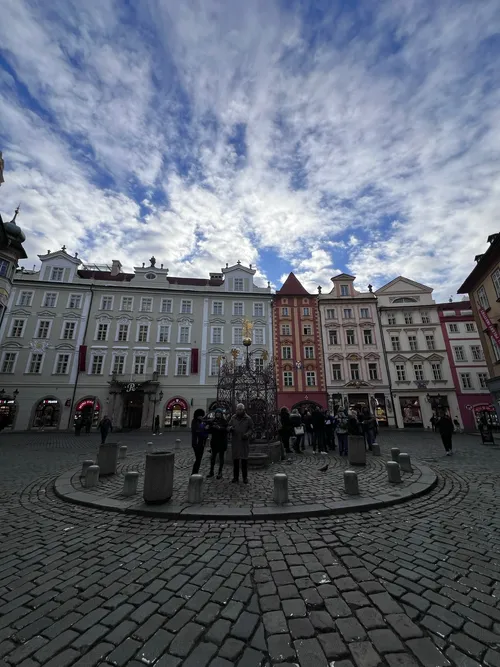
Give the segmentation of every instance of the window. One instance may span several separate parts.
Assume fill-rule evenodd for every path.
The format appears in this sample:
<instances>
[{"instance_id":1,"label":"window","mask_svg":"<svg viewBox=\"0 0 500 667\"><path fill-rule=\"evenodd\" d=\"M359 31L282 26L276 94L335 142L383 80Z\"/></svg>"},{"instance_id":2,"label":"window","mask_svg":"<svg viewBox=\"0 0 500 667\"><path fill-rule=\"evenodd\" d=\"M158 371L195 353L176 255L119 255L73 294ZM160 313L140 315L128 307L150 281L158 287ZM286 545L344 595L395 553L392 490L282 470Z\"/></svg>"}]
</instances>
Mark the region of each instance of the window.
<instances>
[{"instance_id":1,"label":"window","mask_svg":"<svg viewBox=\"0 0 500 667\"><path fill-rule=\"evenodd\" d=\"M188 360L187 356L182 355L177 357L176 368L176 375L180 376L184 376L188 375Z\"/></svg>"},{"instance_id":2,"label":"window","mask_svg":"<svg viewBox=\"0 0 500 667\"><path fill-rule=\"evenodd\" d=\"M369 319L370 317L370 309L368 308L360 308L360 317L364 319Z\"/></svg>"},{"instance_id":3,"label":"window","mask_svg":"<svg viewBox=\"0 0 500 667\"><path fill-rule=\"evenodd\" d=\"M292 387L293 385L293 372L291 371L284 371L283 374L283 378L284 386L287 387Z\"/></svg>"},{"instance_id":4,"label":"window","mask_svg":"<svg viewBox=\"0 0 500 667\"><path fill-rule=\"evenodd\" d=\"M497 298L498 299L500 299L500 270L497 268L493 273L491 277L492 277L492 281L494 286Z\"/></svg>"},{"instance_id":5,"label":"window","mask_svg":"<svg viewBox=\"0 0 500 667\"><path fill-rule=\"evenodd\" d=\"M449 333L459 333L459 328L457 323L449 323L448 327L449 329Z\"/></svg>"},{"instance_id":6,"label":"window","mask_svg":"<svg viewBox=\"0 0 500 667\"><path fill-rule=\"evenodd\" d=\"M108 336L109 324L107 323L100 323L97 325L96 336L96 340L101 341L106 341Z\"/></svg>"},{"instance_id":7,"label":"window","mask_svg":"<svg viewBox=\"0 0 500 667\"><path fill-rule=\"evenodd\" d=\"M303 326L303 335L307 336L311 336L312 334L312 325L308 324L307 324Z\"/></svg>"},{"instance_id":8,"label":"window","mask_svg":"<svg viewBox=\"0 0 500 667\"><path fill-rule=\"evenodd\" d=\"M393 314L388 314L388 324L391 325L395 325L396 323L396 316Z\"/></svg>"},{"instance_id":9,"label":"window","mask_svg":"<svg viewBox=\"0 0 500 667\"><path fill-rule=\"evenodd\" d=\"M377 380L379 379L378 370L378 366L376 362L374 362L368 364L369 376L370 380Z\"/></svg>"},{"instance_id":10,"label":"window","mask_svg":"<svg viewBox=\"0 0 500 667\"><path fill-rule=\"evenodd\" d=\"M48 338L51 322L50 320L43 320L39 322L37 331L36 336L36 338L39 338L43 339Z\"/></svg>"},{"instance_id":11,"label":"window","mask_svg":"<svg viewBox=\"0 0 500 667\"><path fill-rule=\"evenodd\" d=\"M308 307L304 307L303 310L303 316L310 316L310 308Z\"/></svg>"},{"instance_id":12,"label":"window","mask_svg":"<svg viewBox=\"0 0 500 667\"><path fill-rule=\"evenodd\" d=\"M292 357L292 348L289 346L283 346L282 349L282 359L291 359Z\"/></svg>"},{"instance_id":13,"label":"window","mask_svg":"<svg viewBox=\"0 0 500 667\"><path fill-rule=\"evenodd\" d=\"M90 374L95 375L101 375L103 371L104 358L104 354L93 354L92 358Z\"/></svg>"},{"instance_id":14,"label":"window","mask_svg":"<svg viewBox=\"0 0 500 667\"><path fill-rule=\"evenodd\" d=\"M256 345L264 345L264 328L260 327L257 327L253 329L253 343Z\"/></svg>"},{"instance_id":15,"label":"window","mask_svg":"<svg viewBox=\"0 0 500 667\"><path fill-rule=\"evenodd\" d=\"M348 345L355 345L355 334L354 330L346 330L346 341Z\"/></svg>"},{"instance_id":16,"label":"window","mask_svg":"<svg viewBox=\"0 0 500 667\"><path fill-rule=\"evenodd\" d=\"M343 311L343 315L344 319L352 319L353 317L353 313L352 309L348 308L345 308Z\"/></svg>"},{"instance_id":17,"label":"window","mask_svg":"<svg viewBox=\"0 0 500 667\"><path fill-rule=\"evenodd\" d=\"M418 350L417 338L416 335L408 335L409 346L411 351L415 351Z\"/></svg>"},{"instance_id":18,"label":"window","mask_svg":"<svg viewBox=\"0 0 500 667\"><path fill-rule=\"evenodd\" d=\"M281 334L284 336L290 336L291 334L291 328L289 324L282 324L281 327Z\"/></svg>"},{"instance_id":19,"label":"window","mask_svg":"<svg viewBox=\"0 0 500 667\"><path fill-rule=\"evenodd\" d=\"M357 363L351 363L350 366L350 372L351 380L359 380L360 378L359 364Z\"/></svg>"},{"instance_id":20,"label":"window","mask_svg":"<svg viewBox=\"0 0 500 667\"><path fill-rule=\"evenodd\" d=\"M476 333L476 330L475 323L471 322L466 322L465 325L467 334L468 333Z\"/></svg>"},{"instance_id":21,"label":"window","mask_svg":"<svg viewBox=\"0 0 500 667\"><path fill-rule=\"evenodd\" d=\"M44 295L43 307L52 308L56 307L57 297L57 293L53 293L49 292Z\"/></svg>"},{"instance_id":22,"label":"window","mask_svg":"<svg viewBox=\"0 0 500 667\"><path fill-rule=\"evenodd\" d=\"M57 267L53 267L51 271L51 273L50 280L55 281L61 282L63 280L64 270L63 268Z\"/></svg>"},{"instance_id":23,"label":"window","mask_svg":"<svg viewBox=\"0 0 500 667\"><path fill-rule=\"evenodd\" d=\"M243 302L233 302L233 315L244 315L244 306Z\"/></svg>"},{"instance_id":24,"label":"window","mask_svg":"<svg viewBox=\"0 0 500 667\"><path fill-rule=\"evenodd\" d=\"M466 361L465 351L463 346L456 346L452 349L454 349L455 360L460 362L462 361Z\"/></svg>"},{"instance_id":25,"label":"window","mask_svg":"<svg viewBox=\"0 0 500 667\"><path fill-rule=\"evenodd\" d=\"M500 361L500 348L497 344L494 338L490 336L490 341L495 359L496 362Z\"/></svg>"},{"instance_id":26,"label":"window","mask_svg":"<svg viewBox=\"0 0 500 667\"><path fill-rule=\"evenodd\" d=\"M103 296L101 299L101 310L110 311L113 309L113 297L111 296Z\"/></svg>"},{"instance_id":27,"label":"window","mask_svg":"<svg viewBox=\"0 0 500 667\"><path fill-rule=\"evenodd\" d=\"M260 357L256 357L255 359L254 357L254 369L257 371L263 371L264 369L264 359Z\"/></svg>"},{"instance_id":28,"label":"window","mask_svg":"<svg viewBox=\"0 0 500 667\"><path fill-rule=\"evenodd\" d=\"M341 381L342 379L341 364L332 364L332 379L335 381Z\"/></svg>"},{"instance_id":29,"label":"window","mask_svg":"<svg viewBox=\"0 0 500 667\"><path fill-rule=\"evenodd\" d=\"M406 369L404 364L396 364L397 381L402 382L402 381L406 381Z\"/></svg>"},{"instance_id":30,"label":"window","mask_svg":"<svg viewBox=\"0 0 500 667\"><path fill-rule=\"evenodd\" d=\"M288 307L284 307L281 309L282 315L283 316L289 316L289 309Z\"/></svg>"},{"instance_id":31,"label":"window","mask_svg":"<svg viewBox=\"0 0 500 667\"><path fill-rule=\"evenodd\" d=\"M244 291L244 279L242 278L235 278L234 281L234 291Z\"/></svg>"},{"instance_id":32,"label":"window","mask_svg":"<svg viewBox=\"0 0 500 667\"><path fill-rule=\"evenodd\" d=\"M336 330L329 330L329 344L332 345L338 345L338 331Z\"/></svg>"},{"instance_id":33,"label":"window","mask_svg":"<svg viewBox=\"0 0 500 667\"><path fill-rule=\"evenodd\" d=\"M133 309L133 297L126 296L121 298L121 309L122 311L131 312Z\"/></svg>"},{"instance_id":34,"label":"window","mask_svg":"<svg viewBox=\"0 0 500 667\"><path fill-rule=\"evenodd\" d=\"M76 326L76 322L64 322L63 326L62 337L64 339L69 340L73 340L75 337Z\"/></svg>"},{"instance_id":35,"label":"window","mask_svg":"<svg viewBox=\"0 0 500 667\"><path fill-rule=\"evenodd\" d=\"M142 375L145 373L146 361L146 355L136 355L134 358L134 374L137 375Z\"/></svg>"},{"instance_id":36,"label":"window","mask_svg":"<svg viewBox=\"0 0 500 667\"><path fill-rule=\"evenodd\" d=\"M179 338L178 343L189 344L190 342L190 326L180 326L179 329Z\"/></svg>"},{"instance_id":37,"label":"window","mask_svg":"<svg viewBox=\"0 0 500 667\"><path fill-rule=\"evenodd\" d=\"M466 390L474 388L473 387L471 379L471 374L469 373L460 373L460 378L462 389Z\"/></svg>"},{"instance_id":38,"label":"window","mask_svg":"<svg viewBox=\"0 0 500 667\"><path fill-rule=\"evenodd\" d=\"M160 324L158 327L158 333L157 342L160 343L169 343L170 341L170 325Z\"/></svg>"},{"instance_id":39,"label":"window","mask_svg":"<svg viewBox=\"0 0 500 667\"><path fill-rule=\"evenodd\" d=\"M61 353L57 355L55 368L54 373L58 375L64 375L68 373L70 357L70 354L66 353Z\"/></svg>"},{"instance_id":40,"label":"window","mask_svg":"<svg viewBox=\"0 0 500 667\"><path fill-rule=\"evenodd\" d=\"M404 316L405 324L409 325L413 324L413 317L411 312L404 312Z\"/></svg>"},{"instance_id":41,"label":"window","mask_svg":"<svg viewBox=\"0 0 500 667\"><path fill-rule=\"evenodd\" d=\"M3 357L2 368L1 373L13 373L14 371L16 361L17 357L17 352L5 352Z\"/></svg>"},{"instance_id":42,"label":"window","mask_svg":"<svg viewBox=\"0 0 500 667\"><path fill-rule=\"evenodd\" d=\"M43 359L43 353L32 353L29 362L28 373L33 374L38 374L41 372L41 368Z\"/></svg>"},{"instance_id":43,"label":"window","mask_svg":"<svg viewBox=\"0 0 500 667\"><path fill-rule=\"evenodd\" d=\"M316 372L314 371L306 371L306 383L307 387L316 386Z\"/></svg>"},{"instance_id":44,"label":"window","mask_svg":"<svg viewBox=\"0 0 500 667\"><path fill-rule=\"evenodd\" d=\"M192 312L192 301L190 300L183 299L181 302L181 310L180 312L184 314L191 314Z\"/></svg>"},{"instance_id":45,"label":"window","mask_svg":"<svg viewBox=\"0 0 500 667\"><path fill-rule=\"evenodd\" d=\"M414 363L413 366L416 381L424 381L424 376L423 365L420 363Z\"/></svg>"},{"instance_id":46,"label":"window","mask_svg":"<svg viewBox=\"0 0 500 667\"><path fill-rule=\"evenodd\" d=\"M112 374L120 375L124 374L125 359L125 355L114 355L113 360L112 370Z\"/></svg>"},{"instance_id":47,"label":"window","mask_svg":"<svg viewBox=\"0 0 500 667\"><path fill-rule=\"evenodd\" d=\"M223 331L222 327L212 327L211 330L211 343L214 344L221 344L223 341Z\"/></svg>"},{"instance_id":48,"label":"window","mask_svg":"<svg viewBox=\"0 0 500 667\"><path fill-rule=\"evenodd\" d=\"M331 308L326 310L326 318L329 319L335 319L336 317L336 310Z\"/></svg>"},{"instance_id":49,"label":"window","mask_svg":"<svg viewBox=\"0 0 500 667\"><path fill-rule=\"evenodd\" d=\"M10 334L11 337L22 337L23 335L24 328L25 324L25 320L23 319L14 319L12 323Z\"/></svg>"},{"instance_id":50,"label":"window","mask_svg":"<svg viewBox=\"0 0 500 667\"><path fill-rule=\"evenodd\" d=\"M209 372L210 376L214 376L218 375L220 363L219 361L219 357L213 356L211 357L210 358L210 368Z\"/></svg>"},{"instance_id":51,"label":"window","mask_svg":"<svg viewBox=\"0 0 500 667\"><path fill-rule=\"evenodd\" d=\"M480 305L484 310L488 310L490 306L484 286L481 286L477 291L477 298Z\"/></svg>"},{"instance_id":52,"label":"window","mask_svg":"<svg viewBox=\"0 0 500 667\"><path fill-rule=\"evenodd\" d=\"M161 298L160 308L160 312L163 313L172 313L173 310L172 305L172 299L167 298L163 298L162 300Z\"/></svg>"},{"instance_id":53,"label":"window","mask_svg":"<svg viewBox=\"0 0 500 667\"><path fill-rule=\"evenodd\" d=\"M223 315L223 302L221 301L213 301L212 304L212 314L215 315Z\"/></svg>"},{"instance_id":54,"label":"window","mask_svg":"<svg viewBox=\"0 0 500 667\"><path fill-rule=\"evenodd\" d=\"M240 327L233 327L233 332L232 330L233 337L233 341L232 341L234 345L242 345L242 328Z\"/></svg>"},{"instance_id":55,"label":"window","mask_svg":"<svg viewBox=\"0 0 500 667\"><path fill-rule=\"evenodd\" d=\"M372 345L373 343L373 338L371 329L367 329L363 331L364 340L364 344L367 345Z\"/></svg>"},{"instance_id":56,"label":"window","mask_svg":"<svg viewBox=\"0 0 500 667\"><path fill-rule=\"evenodd\" d=\"M481 389L486 389L487 387L487 380L488 378L487 373L478 373L478 377L479 385Z\"/></svg>"},{"instance_id":57,"label":"window","mask_svg":"<svg viewBox=\"0 0 500 667\"><path fill-rule=\"evenodd\" d=\"M422 311L421 314L421 322L424 324L429 324L431 320L427 311Z\"/></svg>"},{"instance_id":58,"label":"window","mask_svg":"<svg viewBox=\"0 0 500 667\"><path fill-rule=\"evenodd\" d=\"M155 280L156 278L156 274L150 272L145 275L145 278L149 280Z\"/></svg>"},{"instance_id":59,"label":"window","mask_svg":"<svg viewBox=\"0 0 500 667\"><path fill-rule=\"evenodd\" d=\"M314 359L314 347L312 346L305 346L304 349L304 353L305 359Z\"/></svg>"},{"instance_id":60,"label":"window","mask_svg":"<svg viewBox=\"0 0 500 667\"><path fill-rule=\"evenodd\" d=\"M6 260L0 259L0 276L7 276L9 267L9 263Z\"/></svg>"},{"instance_id":61,"label":"window","mask_svg":"<svg viewBox=\"0 0 500 667\"><path fill-rule=\"evenodd\" d=\"M69 298L68 304L68 308L73 309L80 309L81 307L82 299L82 295L76 294L71 294Z\"/></svg>"},{"instance_id":62,"label":"window","mask_svg":"<svg viewBox=\"0 0 500 667\"><path fill-rule=\"evenodd\" d=\"M149 297L141 297L140 304L140 311L143 312L152 312L153 303L153 299Z\"/></svg>"},{"instance_id":63,"label":"window","mask_svg":"<svg viewBox=\"0 0 500 667\"><path fill-rule=\"evenodd\" d=\"M392 350L395 351L400 351L400 345L399 336L397 335L393 335L391 336L391 340Z\"/></svg>"},{"instance_id":64,"label":"window","mask_svg":"<svg viewBox=\"0 0 500 667\"><path fill-rule=\"evenodd\" d=\"M341 285L341 290L340 295L343 296L349 296L349 286L347 285Z\"/></svg>"},{"instance_id":65,"label":"window","mask_svg":"<svg viewBox=\"0 0 500 667\"><path fill-rule=\"evenodd\" d=\"M160 376L166 376L168 367L168 355L158 355L156 358L156 365L155 369L156 373Z\"/></svg>"},{"instance_id":66,"label":"window","mask_svg":"<svg viewBox=\"0 0 500 667\"><path fill-rule=\"evenodd\" d=\"M442 374L441 363L437 362L433 362L435 363L431 363L431 367L433 375L433 380L438 381L442 380Z\"/></svg>"},{"instance_id":67,"label":"window","mask_svg":"<svg viewBox=\"0 0 500 667\"><path fill-rule=\"evenodd\" d=\"M117 337L117 341L121 342L125 342L128 341L129 329L129 324L119 324L118 326Z\"/></svg>"},{"instance_id":68,"label":"window","mask_svg":"<svg viewBox=\"0 0 500 667\"><path fill-rule=\"evenodd\" d=\"M264 304L262 303L254 303L253 306L253 313L255 317L263 317L264 315Z\"/></svg>"},{"instance_id":69,"label":"window","mask_svg":"<svg viewBox=\"0 0 500 667\"><path fill-rule=\"evenodd\" d=\"M435 344L434 335L430 334L426 334L425 336L427 348L429 350L434 350L435 348Z\"/></svg>"},{"instance_id":70,"label":"window","mask_svg":"<svg viewBox=\"0 0 500 667\"><path fill-rule=\"evenodd\" d=\"M138 326L137 342L144 343L148 342L149 334L149 324L143 324Z\"/></svg>"},{"instance_id":71,"label":"window","mask_svg":"<svg viewBox=\"0 0 500 667\"><path fill-rule=\"evenodd\" d=\"M473 361L482 361L484 357L483 356L483 351L481 346L479 345L475 345L470 347Z\"/></svg>"}]
</instances>

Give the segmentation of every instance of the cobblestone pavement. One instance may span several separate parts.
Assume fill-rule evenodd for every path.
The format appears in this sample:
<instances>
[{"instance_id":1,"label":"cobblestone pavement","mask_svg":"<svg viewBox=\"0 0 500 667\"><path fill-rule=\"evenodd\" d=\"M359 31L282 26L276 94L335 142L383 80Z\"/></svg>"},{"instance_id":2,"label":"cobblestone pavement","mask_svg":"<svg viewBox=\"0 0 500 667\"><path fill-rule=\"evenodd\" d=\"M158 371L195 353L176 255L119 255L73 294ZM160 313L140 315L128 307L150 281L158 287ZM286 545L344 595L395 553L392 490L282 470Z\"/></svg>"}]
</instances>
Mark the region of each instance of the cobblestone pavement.
<instances>
[{"instance_id":1,"label":"cobblestone pavement","mask_svg":"<svg viewBox=\"0 0 500 667\"><path fill-rule=\"evenodd\" d=\"M61 471L77 464L87 455L91 440L63 435L0 435L0 665L67 667L119 666L190 667L292 667L381 667L500 666L500 503L498 496L500 449L483 447L475 436L457 436L454 457L446 457L434 434L386 432L380 440L383 447L396 446L425 461L439 473L439 485L429 494L406 504L377 511L325 519L255 522L186 522L144 518L103 512L61 502L53 493L53 480ZM130 451L141 451L145 440L126 435Z\"/></svg>"}]
</instances>

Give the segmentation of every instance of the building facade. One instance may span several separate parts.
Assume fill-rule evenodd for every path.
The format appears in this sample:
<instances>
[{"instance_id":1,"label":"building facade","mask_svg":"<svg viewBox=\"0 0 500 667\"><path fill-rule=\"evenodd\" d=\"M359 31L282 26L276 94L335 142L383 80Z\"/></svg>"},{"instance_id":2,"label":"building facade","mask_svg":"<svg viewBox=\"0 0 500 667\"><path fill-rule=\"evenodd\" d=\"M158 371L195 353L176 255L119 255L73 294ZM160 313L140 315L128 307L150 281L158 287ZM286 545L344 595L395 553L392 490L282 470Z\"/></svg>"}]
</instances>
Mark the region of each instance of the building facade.
<instances>
[{"instance_id":1,"label":"building facade","mask_svg":"<svg viewBox=\"0 0 500 667\"><path fill-rule=\"evenodd\" d=\"M479 420L484 412L494 411L487 385L489 375L481 342L471 306L469 301L438 304L438 312L456 392L459 411L458 418L461 425L467 432L477 430Z\"/></svg>"},{"instance_id":2,"label":"building facade","mask_svg":"<svg viewBox=\"0 0 500 667\"><path fill-rule=\"evenodd\" d=\"M169 276L168 268L157 267L153 257L149 265L135 268L133 273L124 273L118 260L107 266L83 265L77 256L71 256L63 249L40 256L41 270L17 272L0 332L0 381L8 392L18 391L12 423L14 429L71 429L76 414L96 424L104 414L109 415L117 429L151 429L157 414L164 428L188 427L195 408L209 409L216 400L219 365L224 358L244 359L243 328L247 321L252 329L252 349L257 362L268 355L272 347L272 297L270 287L263 288L254 284L255 269L238 263L202 279Z\"/></svg>"},{"instance_id":3,"label":"building facade","mask_svg":"<svg viewBox=\"0 0 500 667\"><path fill-rule=\"evenodd\" d=\"M489 246L485 253L475 257L476 265L458 291L459 294L468 294L484 352L489 375L487 386L493 398L493 403L498 420L500 416L500 333L499 329L500 315L500 232L488 237Z\"/></svg>"},{"instance_id":4,"label":"building facade","mask_svg":"<svg viewBox=\"0 0 500 667\"><path fill-rule=\"evenodd\" d=\"M378 300L380 320L384 337L384 347L388 363L397 427L418 428L429 427L432 416L442 409L454 417L459 414L456 393L437 307L432 297L432 288L400 276L376 291Z\"/></svg>"},{"instance_id":5,"label":"building facade","mask_svg":"<svg viewBox=\"0 0 500 667\"><path fill-rule=\"evenodd\" d=\"M383 344L377 309L377 298L371 291L364 293L354 289L354 276L343 273L331 279L334 286L329 294L321 294L318 298L322 335L324 361L327 389L331 408L335 411L341 406L349 406L358 410L367 408L375 414L380 425L394 425L394 419L387 368L384 356Z\"/></svg>"},{"instance_id":6,"label":"building facade","mask_svg":"<svg viewBox=\"0 0 500 667\"><path fill-rule=\"evenodd\" d=\"M316 295L310 295L292 272L279 290L276 292L273 310L274 340L274 350L279 408L283 407L303 409L318 406L326 410L327 402L319 317Z\"/></svg>"}]
</instances>

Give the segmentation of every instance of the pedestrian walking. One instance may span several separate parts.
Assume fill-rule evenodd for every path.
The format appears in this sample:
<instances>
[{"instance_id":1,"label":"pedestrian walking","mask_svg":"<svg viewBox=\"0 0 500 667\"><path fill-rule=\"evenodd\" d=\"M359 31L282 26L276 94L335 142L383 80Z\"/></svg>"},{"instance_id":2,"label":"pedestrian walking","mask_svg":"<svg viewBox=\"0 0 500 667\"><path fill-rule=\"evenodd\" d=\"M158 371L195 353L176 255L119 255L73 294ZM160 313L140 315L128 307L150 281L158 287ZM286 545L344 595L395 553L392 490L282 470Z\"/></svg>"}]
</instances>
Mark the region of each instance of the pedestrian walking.
<instances>
[{"instance_id":1,"label":"pedestrian walking","mask_svg":"<svg viewBox=\"0 0 500 667\"><path fill-rule=\"evenodd\" d=\"M195 457L191 475L198 474L200 467L208 434L208 432L204 420L205 413L203 409L195 410L191 424L192 446Z\"/></svg>"},{"instance_id":2,"label":"pedestrian walking","mask_svg":"<svg viewBox=\"0 0 500 667\"><path fill-rule=\"evenodd\" d=\"M156 415L154 425L154 434L157 435L159 434L160 428L160 419L159 415Z\"/></svg>"},{"instance_id":3,"label":"pedestrian walking","mask_svg":"<svg viewBox=\"0 0 500 667\"><path fill-rule=\"evenodd\" d=\"M99 425L99 429L101 434L101 444L105 443L108 435L112 430L112 423L110 419L106 416L104 416Z\"/></svg>"},{"instance_id":4,"label":"pedestrian walking","mask_svg":"<svg viewBox=\"0 0 500 667\"><path fill-rule=\"evenodd\" d=\"M80 436L83 424L82 420L80 416L76 416L74 424L75 434L76 436Z\"/></svg>"},{"instance_id":5,"label":"pedestrian walking","mask_svg":"<svg viewBox=\"0 0 500 667\"><path fill-rule=\"evenodd\" d=\"M324 441L325 435L325 418L324 414L319 407L316 407L311 416L313 445L313 454L317 453L326 454Z\"/></svg>"},{"instance_id":6,"label":"pedestrian walking","mask_svg":"<svg viewBox=\"0 0 500 667\"><path fill-rule=\"evenodd\" d=\"M290 444L290 439L293 434L290 415L289 411L287 407L282 407L280 411L279 417L280 421L279 433L283 449L285 453L291 453ZM282 458L286 458L283 455Z\"/></svg>"},{"instance_id":7,"label":"pedestrian walking","mask_svg":"<svg viewBox=\"0 0 500 667\"><path fill-rule=\"evenodd\" d=\"M312 442L313 432L312 419L311 412L306 409L302 417L302 422L304 426L304 437L301 444L302 451L304 451L307 446L311 446Z\"/></svg>"},{"instance_id":8,"label":"pedestrian walking","mask_svg":"<svg viewBox=\"0 0 500 667\"><path fill-rule=\"evenodd\" d=\"M303 445L305 434L305 427L303 423L302 418L297 408L294 408L290 416L290 421L292 432L292 436L294 440L293 448L296 453L299 454L305 449Z\"/></svg>"},{"instance_id":9,"label":"pedestrian walking","mask_svg":"<svg viewBox=\"0 0 500 667\"><path fill-rule=\"evenodd\" d=\"M217 479L222 479L222 474L223 470L225 453L227 449L228 439L228 424L224 416L223 410L220 408L216 408L214 416L214 421L209 425L208 429L211 436L211 447L210 470L208 477L213 477L217 458L219 458L219 465Z\"/></svg>"},{"instance_id":10,"label":"pedestrian walking","mask_svg":"<svg viewBox=\"0 0 500 667\"><path fill-rule=\"evenodd\" d=\"M335 421L332 415L328 409L325 414L325 449L328 450L334 451L336 447L335 444L335 438L334 433Z\"/></svg>"},{"instance_id":11,"label":"pedestrian walking","mask_svg":"<svg viewBox=\"0 0 500 667\"><path fill-rule=\"evenodd\" d=\"M86 434L89 434L91 431L92 421L90 417L87 417L85 420L85 430Z\"/></svg>"},{"instance_id":12,"label":"pedestrian walking","mask_svg":"<svg viewBox=\"0 0 500 667\"><path fill-rule=\"evenodd\" d=\"M450 416L445 413L442 413L438 420L436 425L437 429L440 434L442 442L444 446L447 456L451 456L453 452L452 449L452 438L454 430L453 422Z\"/></svg>"},{"instance_id":13,"label":"pedestrian walking","mask_svg":"<svg viewBox=\"0 0 500 667\"><path fill-rule=\"evenodd\" d=\"M252 419L246 412L244 404L240 403L236 406L236 414L232 416L229 425L229 430L232 435L233 483L239 483L240 461L243 481L246 485L248 482L248 461L250 440L254 427Z\"/></svg>"},{"instance_id":14,"label":"pedestrian walking","mask_svg":"<svg viewBox=\"0 0 500 667\"><path fill-rule=\"evenodd\" d=\"M345 412L342 408L338 410L337 417L337 436L339 451L339 456L347 456L348 452L348 418Z\"/></svg>"}]
</instances>

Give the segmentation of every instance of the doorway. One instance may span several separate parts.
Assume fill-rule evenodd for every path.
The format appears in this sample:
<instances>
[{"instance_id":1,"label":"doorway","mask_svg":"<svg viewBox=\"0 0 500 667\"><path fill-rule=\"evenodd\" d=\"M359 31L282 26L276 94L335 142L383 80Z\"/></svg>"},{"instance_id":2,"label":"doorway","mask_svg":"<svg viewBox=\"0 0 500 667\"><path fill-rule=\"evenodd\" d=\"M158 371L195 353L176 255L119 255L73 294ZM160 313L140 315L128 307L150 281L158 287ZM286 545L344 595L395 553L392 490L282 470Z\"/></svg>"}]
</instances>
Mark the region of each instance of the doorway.
<instances>
[{"instance_id":1,"label":"doorway","mask_svg":"<svg viewBox=\"0 0 500 667\"><path fill-rule=\"evenodd\" d=\"M123 429L132 430L140 429L142 424L142 418L144 402L144 391L135 391L133 392L124 393L124 404Z\"/></svg>"}]
</instances>

